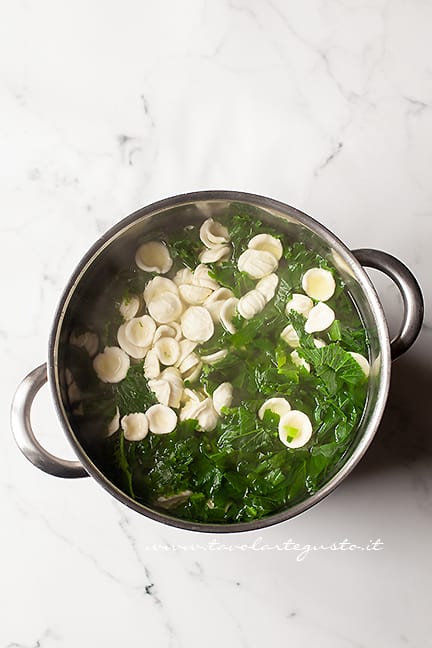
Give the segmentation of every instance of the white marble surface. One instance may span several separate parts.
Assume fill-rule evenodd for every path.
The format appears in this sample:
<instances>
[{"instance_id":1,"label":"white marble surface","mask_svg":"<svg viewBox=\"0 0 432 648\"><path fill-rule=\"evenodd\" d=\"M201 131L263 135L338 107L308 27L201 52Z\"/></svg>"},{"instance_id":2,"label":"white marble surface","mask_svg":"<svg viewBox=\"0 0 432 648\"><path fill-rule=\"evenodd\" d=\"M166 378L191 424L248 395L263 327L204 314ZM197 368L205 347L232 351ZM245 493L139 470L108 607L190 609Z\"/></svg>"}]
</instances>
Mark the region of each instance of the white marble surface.
<instances>
[{"instance_id":1,"label":"white marble surface","mask_svg":"<svg viewBox=\"0 0 432 648\"><path fill-rule=\"evenodd\" d=\"M431 647L430 626L432 479L431 465L432 315L428 301L432 287L430 253L432 238L432 43L432 2L425 0L310 0L304 3L279 0L208 1L3 0L0 10L1 299L0 347L1 351L0 530L0 648L55 648L138 646L170 647L292 645L298 648ZM217 537L183 532L146 520L117 503L92 480L63 481L37 471L16 449L9 429L8 412L13 390L23 375L44 360L53 311L63 285L80 257L100 233L137 207L178 192L207 188L237 189L265 194L295 205L329 226L352 247L372 246L384 249L404 259L417 275L426 295L426 324L415 347L394 366L394 379L386 415L373 445L359 467L331 497L297 519L260 532ZM71 457L55 418L47 389L36 402L35 425L47 447ZM292 540L302 546L341 542L346 538L359 545L381 538L380 551L315 551L305 556L273 547ZM398 324L399 305L390 282L379 282L393 328ZM152 545L177 546L177 550L153 550Z\"/></svg>"}]
</instances>

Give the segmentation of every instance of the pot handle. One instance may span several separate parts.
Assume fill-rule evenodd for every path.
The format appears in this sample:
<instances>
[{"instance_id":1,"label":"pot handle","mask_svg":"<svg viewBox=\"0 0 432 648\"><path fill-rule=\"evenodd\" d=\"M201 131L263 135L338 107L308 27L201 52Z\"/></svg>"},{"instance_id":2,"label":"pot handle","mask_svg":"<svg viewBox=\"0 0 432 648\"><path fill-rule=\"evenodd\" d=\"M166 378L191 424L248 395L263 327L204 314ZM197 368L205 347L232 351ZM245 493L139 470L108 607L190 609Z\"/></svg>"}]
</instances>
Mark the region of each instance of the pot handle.
<instances>
[{"instance_id":1,"label":"pot handle","mask_svg":"<svg viewBox=\"0 0 432 648\"><path fill-rule=\"evenodd\" d=\"M403 321L399 332L391 342L391 355L393 360L397 358L410 348L416 339L422 327L424 312L424 301L420 287L416 279L409 269L399 260L391 255L382 251L373 249L359 249L351 251L362 265L380 270L394 281L399 289L403 302Z\"/></svg>"},{"instance_id":2,"label":"pot handle","mask_svg":"<svg viewBox=\"0 0 432 648\"><path fill-rule=\"evenodd\" d=\"M36 439L31 425L30 414L33 401L38 391L47 381L47 366L43 364L32 371L22 380L15 393L11 408L11 424L13 435L18 446L27 459L34 465L45 472L58 477L69 478L84 477L89 475L79 461L70 461L56 457L43 448Z\"/></svg>"}]
</instances>

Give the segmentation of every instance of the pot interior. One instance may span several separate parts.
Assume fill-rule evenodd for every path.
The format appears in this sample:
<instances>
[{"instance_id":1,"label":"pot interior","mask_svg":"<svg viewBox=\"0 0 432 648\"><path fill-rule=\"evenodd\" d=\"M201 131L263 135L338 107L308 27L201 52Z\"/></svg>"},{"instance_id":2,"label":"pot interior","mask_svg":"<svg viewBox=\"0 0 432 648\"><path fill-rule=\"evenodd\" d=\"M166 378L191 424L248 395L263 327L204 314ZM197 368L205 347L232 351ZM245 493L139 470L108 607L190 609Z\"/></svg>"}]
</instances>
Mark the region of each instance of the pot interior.
<instances>
[{"instance_id":1,"label":"pot interior","mask_svg":"<svg viewBox=\"0 0 432 648\"><path fill-rule=\"evenodd\" d=\"M98 423L97 418L82 416L73 399L74 390L70 388L71 377L68 370L74 362L74 376L81 394L90 391L94 376L90 363L77 363L77 356L71 358L70 335L77 331L97 331L99 338L103 337L103 322L108 303L112 305L111 287L121 273L133 267L136 249L143 241L152 239L152 235L163 233L167 235L191 224L199 225L210 216L217 219L220 214L234 214L240 209L263 222L285 233L289 240L303 242L310 248L329 260L343 280L367 331L369 339L371 372L368 387L368 394L363 417L347 453L326 486L309 499L313 502L319 499L334 487L360 458L373 436L383 409L388 384L389 354L387 333L381 308L369 280L344 245L322 226L297 210L264 198L236 194L234 199L202 193L197 196L178 197L139 211L113 228L92 250L67 289L59 311L51 347L54 383L53 387L61 412L67 423L67 433L89 471L100 477L99 447L106 435L106 425ZM299 507L284 513L285 519L297 512ZM147 507L134 503L134 507L148 513ZM178 524L174 517L170 523L169 512L166 516L169 523ZM100 351L105 346L100 338Z\"/></svg>"}]
</instances>

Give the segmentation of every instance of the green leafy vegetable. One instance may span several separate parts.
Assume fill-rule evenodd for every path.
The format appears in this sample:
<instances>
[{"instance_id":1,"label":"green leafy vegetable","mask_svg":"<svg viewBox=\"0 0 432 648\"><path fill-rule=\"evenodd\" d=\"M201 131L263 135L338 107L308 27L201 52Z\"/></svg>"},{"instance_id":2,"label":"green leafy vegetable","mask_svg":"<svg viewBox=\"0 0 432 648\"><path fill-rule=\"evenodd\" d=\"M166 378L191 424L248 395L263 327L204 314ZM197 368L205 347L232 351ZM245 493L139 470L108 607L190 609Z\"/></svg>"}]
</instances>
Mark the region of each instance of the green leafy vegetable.
<instances>
[{"instance_id":1,"label":"green leafy vegetable","mask_svg":"<svg viewBox=\"0 0 432 648\"><path fill-rule=\"evenodd\" d=\"M144 411L157 402L154 393L148 387L143 370L143 362L131 366L125 379L121 382L117 383L112 386L112 397L120 412L121 416L131 413Z\"/></svg>"},{"instance_id":2,"label":"green leafy vegetable","mask_svg":"<svg viewBox=\"0 0 432 648\"><path fill-rule=\"evenodd\" d=\"M185 228L170 237L168 243L169 249L172 257L182 262L187 268L194 269L197 265L197 261L200 250L201 252L202 245L199 239L197 228L194 225L189 227Z\"/></svg>"},{"instance_id":3,"label":"green leafy vegetable","mask_svg":"<svg viewBox=\"0 0 432 648\"><path fill-rule=\"evenodd\" d=\"M263 224L256 209L239 203L231 206L219 220L229 229L233 256L227 261L209 265L211 275L220 285L231 289L238 298L254 288L257 282L238 270L238 259L253 236L267 232L282 239L284 251L277 273L279 280L275 296L258 315L249 320L236 316L233 321L237 331L232 335L217 324L212 338L196 350L203 355L226 349L226 356L214 364L203 364L198 386L211 396L221 382L231 382L235 397L212 432L200 432L196 420L180 421L172 433L164 435L149 434L139 442L128 442L120 430L106 439L95 452L95 459L108 477L123 490L140 502L188 520L219 523L254 520L291 506L317 491L334 473L348 454L364 408L367 384L363 371L351 355L352 351L368 356L368 339L352 300L343 283L327 260L298 241L291 240ZM133 361L125 379L113 385L102 385L97 381L89 359L80 348L71 352L68 360L79 385L86 393L84 400L85 424L101 421L104 428L118 408L120 417L133 412L143 412L157 401L143 374L143 362ZM336 292L328 302L338 317L320 336L327 345L317 349L313 336L305 332L305 317L293 311L285 312L287 302L294 293L303 293L302 276L307 269L318 266L330 270L336 278ZM122 319L118 311L118 304L132 294L140 294L151 275L134 268L121 271L113 281L108 294L101 297L100 345L116 344L116 332ZM312 422L313 434L308 444L298 449L288 448L282 444L278 434L279 416L267 409L261 421L257 413L265 399L278 396L286 398L294 409L303 411ZM169 277L182 267L196 268L202 246L197 225L179 230L165 241L175 262ZM299 338L298 355L310 364L310 371L293 363L292 350L279 336L287 324L292 324ZM297 428L286 427L288 440L296 438Z\"/></svg>"}]
</instances>

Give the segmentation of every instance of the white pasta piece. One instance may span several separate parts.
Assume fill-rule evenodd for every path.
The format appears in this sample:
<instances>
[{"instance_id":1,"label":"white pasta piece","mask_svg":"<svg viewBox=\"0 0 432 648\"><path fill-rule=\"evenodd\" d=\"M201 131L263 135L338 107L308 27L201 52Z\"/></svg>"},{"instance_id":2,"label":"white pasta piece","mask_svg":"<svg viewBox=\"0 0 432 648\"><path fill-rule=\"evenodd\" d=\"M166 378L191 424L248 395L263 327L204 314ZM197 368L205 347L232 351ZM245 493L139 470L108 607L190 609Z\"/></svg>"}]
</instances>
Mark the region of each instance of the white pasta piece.
<instances>
[{"instance_id":1,"label":"white pasta piece","mask_svg":"<svg viewBox=\"0 0 432 648\"><path fill-rule=\"evenodd\" d=\"M248 249L240 255L238 262L238 269L242 272L244 272L254 279L261 279L275 272L278 266L278 261L270 252L252 249Z\"/></svg>"},{"instance_id":2,"label":"white pasta piece","mask_svg":"<svg viewBox=\"0 0 432 648\"><path fill-rule=\"evenodd\" d=\"M130 356L135 359L140 359L144 358L148 350L148 346L143 347L135 345L131 342L126 335L126 329L127 323L123 323L119 328L117 332L117 340L120 348Z\"/></svg>"},{"instance_id":3,"label":"white pasta piece","mask_svg":"<svg viewBox=\"0 0 432 648\"><path fill-rule=\"evenodd\" d=\"M214 323L207 309L201 306L190 306L183 314L181 318L181 326L184 337L195 342L202 343L210 339L214 332Z\"/></svg>"},{"instance_id":4,"label":"white pasta piece","mask_svg":"<svg viewBox=\"0 0 432 648\"><path fill-rule=\"evenodd\" d=\"M228 354L228 350L226 349L222 349L220 350L215 352L211 354L201 355L200 357L203 362L207 364L214 364L224 359Z\"/></svg>"},{"instance_id":5,"label":"white pasta piece","mask_svg":"<svg viewBox=\"0 0 432 648\"><path fill-rule=\"evenodd\" d=\"M206 399L200 404L201 410L198 415L198 425L201 430L206 431L212 431L216 426L218 422L218 415L213 405L212 401L209 397L208 399Z\"/></svg>"},{"instance_id":6,"label":"white pasta piece","mask_svg":"<svg viewBox=\"0 0 432 648\"><path fill-rule=\"evenodd\" d=\"M234 293L229 289L224 287L220 287L212 293L206 301L204 306L207 306L207 304L219 301L223 302L232 297L234 297Z\"/></svg>"},{"instance_id":7,"label":"white pasta piece","mask_svg":"<svg viewBox=\"0 0 432 648\"><path fill-rule=\"evenodd\" d=\"M216 323L220 321L220 312L225 301L230 298L234 297L232 291L226 288L220 288L214 291L210 296L204 303L204 307L208 310L211 316L213 321Z\"/></svg>"},{"instance_id":8,"label":"white pasta piece","mask_svg":"<svg viewBox=\"0 0 432 648\"><path fill-rule=\"evenodd\" d=\"M158 340L163 337L169 337L176 338L177 334L177 329L173 325L173 323L168 324L163 324L158 326L155 332L153 339L153 344Z\"/></svg>"},{"instance_id":9,"label":"white pasta piece","mask_svg":"<svg viewBox=\"0 0 432 648\"><path fill-rule=\"evenodd\" d=\"M170 366L175 364L178 360L180 355L180 347L178 341L171 337L163 337L156 341L153 347L157 354L159 359L160 363L166 366Z\"/></svg>"},{"instance_id":10,"label":"white pasta piece","mask_svg":"<svg viewBox=\"0 0 432 648\"><path fill-rule=\"evenodd\" d=\"M305 293L315 300L320 301L326 301L332 297L335 291L335 287L336 287L334 278L331 272L322 268L311 268L303 275L302 282L302 286Z\"/></svg>"},{"instance_id":11,"label":"white pasta piece","mask_svg":"<svg viewBox=\"0 0 432 648\"><path fill-rule=\"evenodd\" d=\"M158 377L160 373L160 367L159 358L157 353L154 348L148 351L145 357L144 364L144 376L148 379L146 380L154 379Z\"/></svg>"},{"instance_id":12,"label":"white pasta piece","mask_svg":"<svg viewBox=\"0 0 432 648\"><path fill-rule=\"evenodd\" d=\"M167 380L158 378L159 379L153 379L148 381L148 386L150 390L154 393L159 403L168 406L171 394L171 385Z\"/></svg>"},{"instance_id":13,"label":"white pasta piece","mask_svg":"<svg viewBox=\"0 0 432 648\"><path fill-rule=\"evenodd\" d=\"M178 493L171 495L167 497L163 496L158 496L157 501L162 508L168 509L172 508L185 501L192 494L192 490L183 490Z\"/></svg>"},{"instance_id":14,"label":"white pasta piece","mask_svg":"<svg viewBox=\"0 0 432 648\"><path fill-rule=\"evenodd\" d=\"M84 345L90 357L94 357L98 351L99 347L99 338L97 334L93 332L88 332L86 338Z\"/></svg>"},{"instance_id":15,"label":"white pasta piece","mask_svg":"<svg viewBox=\"0 0 432 648\"><path fill-rule=\"evenodd\" d=\"M167 367L162 373L160 377L162 380L166 380L170 386L170 394L168 402L168 406L177 408L180 407L180 404L183 397L184 388L184 384L182 378L177 368L171 367Z\"/></svg>"},{"instance_id":16,"label":"white pasta piece","mask_svg":"<svg viewBox=\"0 0 432 648\"><path fill-rule=\"evenodd\" d=\"M140 298L136 295L131 295L124 298L120 305L119 310L124 320L128 321L135 317L139 310L140 306Z\"/></svg>"},{"instance_id":17,"label":"white pasta piece","mask_svg":"<svg viewBox=\"0 0 432 648\"><path fill-rule=\"evenodd\" d=\"M227 260L230 258L232 250L229 245L219 245L210 249L206 249L201 252L199 256L200 262L204 264L207 263L214 263Z\"/></svg>"},{"instance_id":18,"label":"white pasta piece","mask_svg":"<svg viewBox=\"0 0 432 648\"><path fill-rule=\"evenodd\" d=\"M216 302L206 303L205 302L204 306L209 313L214 323L218 323L220 320L220 312L224 303L223 301L214 301Z\"/></svg>"},{"instance_id":19,"label":"white pasta piece","mask_svg":"<svg viewBox=\"0 0 432 648\"><path fill-rule=\"evenodd\" d=\"M67 386L70 386L74 380L72 372L71 373L70 369L66 368L65 371L65 382Z\"/></svg>"},{"instance_id":20,"label":"white pasta piece","mask_svg":"<svg viewBox=\"0 0 432 648\"><path fill-rule=\"evenodd\" d=\"M155 296L159 296L164 293L168 292L178 296L178 287L172 280L165 277L156 276L147 283L144 289L143 294L144 300L147 305Z\"/></svg>"},{"instance_id":21,"label":"white pasta piece","mask_svg":"<svg viewBox=\"0 0 432 648\"><path fill-rule=\"evenodd\" d=\"M107 427L107 432L108 436L112 435L119 429L120 425L120 415L119 408L117 407L114 415Z\"/></svg>"},{"instance_id":22,"label":"white pasta piece","mask_svg":"<svg viewBox=\"0 0 432 648\"><path fill-rule=\"evenodd\" d=\"M190 399L180 411L179 420L196 419L198 423L198 429L205 431L212 431L217 425L219 418L214 406L211 398L208 397L203 400L198 402Z\"/></svg>"},{"instance_id":23,"label":"white pasta piece","mask_svg":"<svg viewBox=\"0 0 432 648\"><path fill-rule=\"evenodd\" d=\"M200 238L203 244L208 248L213 248L222 244L228 243L230 239L228 231L222 224L209 218L203 222L200 228Z\"/></svg>"},{"instance_id":24,"label":"white pasta piece","mask_svg":"<svg viewBox=\"0 0 432 648\"><path fill-rule=\"evenodd\" d=\"M233 334L237 331L232 321L233 317L237 312L237 306L239 302L238 298L233 297L226 300L223 304L220 310L220 320L223 326L229 333Z\"/></svg>"},{"instance_id":25,"label":"white pasta piece","mask_svg":"<svg viewBox=\"0 0 432 648\"><path fill-rule=\"evenodd\" d=\"M183 383L179 369L177 367L169 366L163 370L162 375L161 373L161 378L165 379L172 383L182 384Z\"/></svg>"},{"instance_id":26,"label":"white pasta piece","mask_svg":"<svg viewBox=\"0 0 432 648\"><path fill-rule=\"evenodd\" d=\"M185 388L183 392L182 398L182 402L186 403L189 401L200 402L205 399L206 396L204 396L199 392L190 388Z\"/></svg>"},{"instance_id":27,"label":"white pasta piece","mask_svg":"<svg viewBox=\"0 0 432 648\"><path fill-rule=\"evenodd\" d=\"M291 406L287 399L280 397L273 397L265 401L258 411L258 417L263 421L265 411L269 410L274 413L279 415L281 417L285 414L291 410Z\"/></svg>"},{"instance_id":28,"label":"white pasta piece","mask_svg":"<svg viewBox=\"0 0 432 648\"><path fill-rule=\"evenodd\" d=\"M73 383L74 379L72 372L70 369L66 368L65 371L65 382L68 387Z\"/></svg>"},{"instance_id":29,"label":"white pasta piece","mask_svg":"<svg viewBox=\"0 0 432 648\"><path fill-rule=\"evenodd\" d=\"M82 395L74 379L69 385L67 391L69 403L72 404L76 403L80 401L82 397Z\"/></svg>"},{"instance_id":30,"label":"white pasta piece","mask_svg":"<svg viewBox=\"0 0 432 648\"><path fill-rule=\"evenodd\" d=\"M88 331L78 335L74 331L71 335L69 340L70 344L81 348L85 348L89 356L92 357L97 353L99 346L99 339L97 334L93 332Z\"/></svg>"},{"instance_id":31,"label":"white pasta piece","mask_svg":"<svg viewBox=\"0 0 432 648\"><path fill-rule=\"evenodd\" d=\"M191 353L186 357L184 359L179 366L179 370L182 375L186 374L191 369L196 367L200 362L200 358L195 353Z\"/></svg>"},{"instance_id":32,"label":"white pasta piece","mask_svg":"<svg viewBox=\"0 0 432 648\"><path fill-rule=\"evenodd\" d=\"M151 316L158 324L166 324L179 318L183 310L183 307L180 298L176 295L170 292L166 292L152 298L152 299L148 304L148 309Z\"/></svg>"},{"instance_id":33,"label":"white pasta piece","mask_svg":"<svg viewBox=\"0 0 432 648\"><path fill-rule=\"evenodd\" d=\"M179 322L175 321L169 323L169 326L175 330L175 334L174 338L178 341L180 341L182 338L182 332L181 327Z\"/></svg>"},{"instance_id":34,"label":"white pasta piece","mask_svg":"<svg viewBox=\"0 0 432 648\"><path fill-rule=\"evenodd\" d=\"M212 397L213 401L213 405L218 415L222 416L222 408L227 407L228 409L231 405L233 397L233 388L232 384L228 382L224 382L217 387L213 393Z\"/></svg>"},{"instance_id":35,"label":"white pasta piece","mask_svg":"<svg viewBox=\"0 0 432 648\"><path fill-rule=\"evenodd\" d=\"M179 420L184 421L190 419L197 419L197 414L200 410L199 406L201 401L193 399L187 399L185 403L179 412Z\"/></svg>"},{"instance_id":36,"label":"white pasta piece","mask_svg":"<svg viewBox=\"0 0 432 648\"><path fill-rule=\"evenodd\" d=\"M290 355L292 361L295 365L299 367L303 367L307 372L310 372L310 364L301 357L295 349Z\"/></svg>"},{"instance_id":37,"label":"white pasta piece","mask_svg":"<svg viewBox=\"0 0 432 648\"><path fill-rule=\"evenodd\" d=\"M200 376L202 369L202 363L201 360L198 364L192 367L187 371L183 374L183 376L184 380L189 382L192 383L196 381Z\"/></svg>"},{"instance_id":38,"label":"white pasta piece","mask_svg":"<svg viewBox=\"0 0 432 648\"><path fill-rule=\"evenodd\" d=\"M202 286L208 288L212 291L219 289L219 284L215 280L209 276L209 268L204 264L199 264L195 269L193 275L192 283L195 285Z\"/></svg>"},{"instance_id":39,"label":"white pasta piece","mask_svg":"<svg viewBox=\"0 0 432 648\"><path fill-rule=\"evenodd\" d=\"M243 296L240 299L237 305L237 310L240 315L244 318L248 320L253 318L257 314L263 310L266 304L265 298L262 293L257 290L251 290Z\"/></svg>"},{"instance_id":40,"label":"white pasta piece","mask_svg":"<svg viewBox=\"0 0 432 648\"><path fill-rule=\"evenodd\" d=\"M171 269L173 262L167 247L163 242L157 241L150 241L152 242L143 243L137 250L135 258L136 265L141 269L148 272L155 272L161 274L165 274Z\"/></svg>"},{"instance_id":41,"label":"white pasta piece","mask_svg":"<svg viewBox=\"0 0 432 648\"><path fill-rule=\"evenodd\" d=\"M294 293L291 298L286 304L285 311L286 315L289 317L290 311L294 311L302 315L307 318L310 312L313 307L313 301L307 296L302 294Z\"/></svg>"},{"instance_id":42,"label":"white pasta piece","mask_svg":"<svg viewBox=\"0 0 432 648\"><path fill-rule=\"evenodd\" d=\"M268 252L273 255L278 262L282 256L283 250L281 242L278 238L268 234L258 234L249 241L248 246L251 249L259 250Z\"/></svg>"},{"instance_id":43,"label":"white pasta piece","mask_svg":"<svg viewBox=\"0 0 432 648\"><path fill-rule=\"evenodd\" d=\"M326 346L327 346L325 341L319 338L314 338L313 342L316 348L322 348Z\"/></svg>"},{"instance_id":44,"label":"white pasta piece","mask_svg":"<svg viewBox=\"0 0 432 648\"><path fill-rule=\"evenodd\" d=\"M293 326L288 324L283 330L279 336L291 347L295 348L300 346L300 341L298 336Z\"/></svg>"},{"instance_id":45,"label":"white pasta piece","mask_svg":"<svg viewBox=\"0 0 432 648\"><path fill-rule=\"evenodd\" d=\"M203 304L206 299L210 296L212 290L204 286L183 284L179 286L179 291L182 298L187 304L194 305L199 305Z\"/></svg>"},{"instance_id":46,"label":"white pasta piece","mask_svg":"<svg viewBox=\"0 0 432 648\"><path fill-rule=\"evenodd\" d=\"M194 273L188 268L181 268L181 269L177 271L177 272L173 278L174 283L178 286L182 285L183 284L191 284L194 278Z\"/></svg>"},{"instance_id":47,"label":"white pasta piece","mask_svg":"<svg viewBox=\"0 0 432 648\"><path fill-rule=\"evenodd\" d=\"M159 404L157 404L150 407L146 412L150 431L155 434L169 434L174 430L177 424L177 416L173 409L167 406Z\"/></svg>"},{"instance_id":48,"label":"white pasta piece","mask_svg":"<svg viewBox=\"0 0 432 648\"><path fill-rule=\"evenodd\" d=\"M176 363L175 363L177 367L184 361L186 357L194 351L197 346L197 343L192 341L188 339L182 339L179 343L179 357Z\"/></svg>"},{"instance_id":49,"label":"white pasta piece","mask_svg":"<svg viewBox=\"0 0 432 648\"><path fill-rule=\"evenodd\" d=\"M148 347L152 343L156 329L156 322L148 315L144 315L140 317L135 317L128 321L125 326L125 336L133 345L140 347Z\"/></svg>"},{"instance_id":50,"label":"white pasta piece","mask_svg":"<svg viewBox=\"0 0 432 648\"><path fill-rule=\"evenodd\" d=\"M125 438L130 441L139 441L145 438L148 434L149 424L146 414L142 413L132 413L125 416L121 419L121 425Z\"/></svg>"},{"instance_id":51,"label":"white pasta piece","mask_svg":"<svg viewBox=\"0 0 432 648\"><path fill-rule=\"evenodd\" d=\"M256 290L261 293L264 297L267 304L274 297L279 280L279 277L274 273L273 273L259 280L256 285Z\"/></svg>"},{"instance_id":52,"label":"white pasta piece","mask_svg":"<svg viewBox=\"0 0 432 648\"><path fill-rule=\"evenodd\" d=\"M335 318L335 313L328 305L322 302L320 302L311 309L305 324L305 331L308 333L318 332L326 330L333 322Z\"/></svg>"},{"instance_id":53,"label":"white pasta piece","mask_svg":"<svg viewBox=\"0 0 432 648\"><path fill-rule=\"evenodd\" d=\"M363 371L366 377L368 377L370 372L370 366L368 361L363 355L356 352L349 352L350 354L356 361L359 365Z\"/></svg>"},{"instance_id":54,"label":"white pasta piece","mask_svg":"<svg viewBox=\"0 0 432 648\"><path fill-rule=\"evenodd\" d=\"M102 382L109 383L115 383L119 382L125 378L129 369L130 363L129 356L121 349L117 347L105 347L104 351L96 356L93 361L93 366L98 377Z\"/></svg>"},{"instance_id":55,"label":"white pasta piece","mask_svg":"<svg viewBox=\"0 0 432 648\"><path fill-rule=\"evenodd\" d=\"M310 439L312 435L312 425L308 416L303 412L296 410L292 410L284 415L280 418L278 429L279 437L283 444L290 448L298 448L304 446Z\"/></svg>"}]
</instances>

